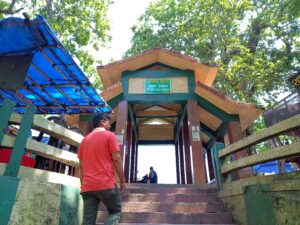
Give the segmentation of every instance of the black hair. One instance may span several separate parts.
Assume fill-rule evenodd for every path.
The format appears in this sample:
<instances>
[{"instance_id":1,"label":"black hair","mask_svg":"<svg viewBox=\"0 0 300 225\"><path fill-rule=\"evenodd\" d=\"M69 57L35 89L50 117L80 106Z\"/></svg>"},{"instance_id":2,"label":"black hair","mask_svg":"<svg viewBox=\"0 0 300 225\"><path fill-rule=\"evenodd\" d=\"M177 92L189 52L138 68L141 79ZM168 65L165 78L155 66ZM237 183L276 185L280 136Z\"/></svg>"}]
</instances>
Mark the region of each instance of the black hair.
<instances>
[{"instance_id":1,"label":"black hair","mask_svg":"<svg viewBox=\"0 0 300 225\"><path fill-rule=\"evenodd\" d=\"M95 128L99 127L99 123L103 120L109 120L111 119L109 114L107 113L98 113L94 116L93 123L93 128Z\"/></svg>"}]
</instances>

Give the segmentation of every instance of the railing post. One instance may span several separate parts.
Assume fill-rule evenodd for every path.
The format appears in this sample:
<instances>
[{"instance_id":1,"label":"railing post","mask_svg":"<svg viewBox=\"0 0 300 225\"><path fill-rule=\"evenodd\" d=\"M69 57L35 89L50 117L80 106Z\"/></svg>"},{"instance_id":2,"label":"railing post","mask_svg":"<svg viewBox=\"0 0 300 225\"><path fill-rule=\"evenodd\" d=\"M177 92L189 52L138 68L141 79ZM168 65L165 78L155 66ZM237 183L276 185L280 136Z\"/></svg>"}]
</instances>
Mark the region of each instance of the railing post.
<instances>
[{"instance_id":1,"label":"railing post","mask_svg":"<svg viewBox=\"0 0 300 225\"><path fill-rule=\"evenodd\" d=\"M5 171L4 176L10 176L17 177L20 167L22 157L24 153L27 140L30 134L31 127L33 122L34 114L36 109L36 105L28 105L22 118L22 122L21 122L17 137L16 138L14 143L13 150Z\"/></svg>"},{"instance_id":2,"label":"railing post","mask_svg":"<svg viewBox=\"0 0 300 225\"><path fill-rule=\"evenodd\" d=\"M10 117L12 112L15 105L15 102L7 98L3 101L3 103L0 109L0 144L1 145L3 138L5 134L5 132L8 126Z\"/></svg>"},{"instance_id":3,"label":"railing post","mask_svg":"<svg viewBox=\"0 0 300 225\"><path fill-rule=\"evenodd\" d=\"M221 167L223 163L224 160L220 160L219 155L218 157L218 152L224 148L224 144L219 142L216 142L211 149L212 154L212 158L213 166L215 177L219 191L223 189L223 181L224 179L221 172Z\"/></svg>"}]
</instances>

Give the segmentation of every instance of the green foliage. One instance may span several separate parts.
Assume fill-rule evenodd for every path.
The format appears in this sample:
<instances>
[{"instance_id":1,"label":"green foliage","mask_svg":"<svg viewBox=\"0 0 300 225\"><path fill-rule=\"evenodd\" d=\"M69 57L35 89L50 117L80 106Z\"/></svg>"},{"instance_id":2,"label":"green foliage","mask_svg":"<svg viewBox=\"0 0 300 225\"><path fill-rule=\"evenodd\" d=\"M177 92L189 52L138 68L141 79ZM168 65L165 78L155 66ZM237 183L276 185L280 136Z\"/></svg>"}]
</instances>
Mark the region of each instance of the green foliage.
<instances>
[{"instance_id":1,"label":"green foliage","mask_svg":"<svg viewBox=\"0 0 300 225\"><path fill-rule=\"evenodd\" d=\"M294 9L298 7L297 0L243 0L239 1L225 0L220 1L208 0L157 0L149 6L144 14L139 18L139 22L132 28L134 35L132 39L132 47L126 52L126 56L132 55L151 48L158 47L179 51L197 58L203 63L218 65L219 71L215 84L217 89L237 100L259 104L272 103L276 100L278 94L287 90L287 79L295 68L299 66L299 12Z\"/></svg>"},{"instance_id":2,"label":"green foliage","mask_svg":"<svg viewBox=\"0 0 300 225\"><path fill-rule=\"evenodd\" d=\"M107 19L108 6L113 2L110 0L99 0L95 1L91 0L29 0L22 1L18 0L11 0L10 4L1 0L0 3L0 14L0 18L10 16L14 16L16 13L25 12L33 19L37 14L44 16L48 23L57 34L59 38L74 58L75 57L78 59L82 68L86 75L96 81L96 88L102 88L101 83L97 74L96 67L96 60L91 53L91 49L98 51L100 46L104 46L110 39L110 37L107 33L109 29L109 22Z\"/></svg>"}]
</instances>

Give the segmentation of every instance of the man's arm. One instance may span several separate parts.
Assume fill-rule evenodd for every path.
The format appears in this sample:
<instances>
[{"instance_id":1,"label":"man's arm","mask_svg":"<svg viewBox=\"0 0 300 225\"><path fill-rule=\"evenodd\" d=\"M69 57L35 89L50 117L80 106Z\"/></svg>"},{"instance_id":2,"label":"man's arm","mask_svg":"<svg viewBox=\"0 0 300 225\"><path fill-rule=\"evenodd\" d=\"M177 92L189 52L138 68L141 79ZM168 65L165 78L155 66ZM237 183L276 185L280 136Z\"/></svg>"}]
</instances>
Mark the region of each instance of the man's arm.
<instances>
[{"instance_id":1,"label":"man's arm","mask_svg":"<svg viewBox=\"0 0 300 225\"><path fill-rule=\"evenodd\" d=\"M122 158L119 152L113 152L112 155L114 166L116 170L116 171L121 183L120 182L120 186L122 193L125 193L126 189L125 183L125 179L122 163Z\"/></svg>"}]
</instances>

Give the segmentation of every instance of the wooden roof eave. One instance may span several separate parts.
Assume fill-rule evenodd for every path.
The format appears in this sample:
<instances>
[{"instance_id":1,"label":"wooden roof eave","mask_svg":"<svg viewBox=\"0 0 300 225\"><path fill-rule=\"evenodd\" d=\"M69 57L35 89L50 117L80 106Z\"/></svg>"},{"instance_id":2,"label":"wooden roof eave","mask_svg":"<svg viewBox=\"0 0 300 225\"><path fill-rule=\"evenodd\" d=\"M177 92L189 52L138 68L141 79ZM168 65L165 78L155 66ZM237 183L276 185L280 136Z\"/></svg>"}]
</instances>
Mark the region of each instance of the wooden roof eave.
<instances>
[{"instance_id":1,"label":"wooden roof eave","mask_svg":"<svg viewBox=\"0 0 300 225\"><path fill-rule=\"evenodd\" d=\"M203 83L208 86L211 86L216 77L218 68L199 63L195 58L181 54L181 53L159 48L156 48L143 52L137 55L120 60L113 63L102 66L98 66L97 69L104 86L106 88L112 85L117 82L121 81L121 72L129 70L136 70L144 67L153 63L158 62L174 67L184 70L191 70L195 71L195 81Z\"/></svg>"},{"instance_id":2,"label":"wooden roof eave","mask_svg":"<svg viewBox=\"0 0 300 225\"><path fill-rule=\"evenodd\" d=\"M197 84L196 88L195 89L195 93L213 104L224 111L229 114L234 114L239 115L242 130L244 130L251 125L251 123L263 113L263 110L256 107L254 104L238 103L226 96L221 96L220 94L216 94L216 91L213 89L205 86L201 84Z\"/></svg>"},{"instance_id":3,"label":"wooden roof eave","mask_svg":"<svg viewBox=\"0 0 300 225\"><path fill-rule=\"evenodd\" d=\"M114 98L123 93L122 85L121 82L118 82L108 87L104 90L101 92L101 96L106 102Z\"/></svg>"}]
</instances>

